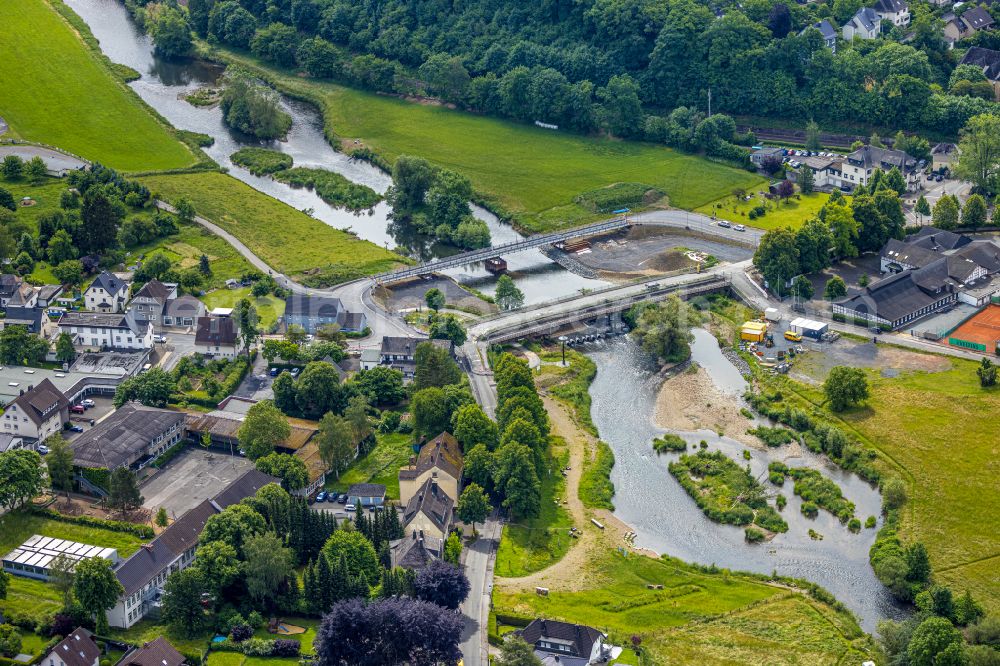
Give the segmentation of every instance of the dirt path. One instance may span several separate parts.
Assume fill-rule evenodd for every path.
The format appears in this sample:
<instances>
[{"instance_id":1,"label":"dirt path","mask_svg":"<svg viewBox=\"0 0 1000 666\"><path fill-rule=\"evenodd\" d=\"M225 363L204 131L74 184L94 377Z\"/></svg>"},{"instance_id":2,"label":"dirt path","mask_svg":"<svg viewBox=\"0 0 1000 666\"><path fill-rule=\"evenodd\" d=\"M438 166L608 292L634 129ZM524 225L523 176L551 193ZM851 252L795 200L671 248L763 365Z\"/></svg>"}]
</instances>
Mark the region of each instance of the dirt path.
<instances>
[{"instance_id":1,"label":"dirt path","mask_svg":"<svg viewBox=\"0 0 1000 666\"><path fill-rule=\"evenodd\" d=\"M496 586L506 592L532 591L536 586L567 591L579 590L594 585L591 577L584 575L599 552L627 545L623 536L632 529L606 510L591 510L586 508L579 497L579 487L584 466L596 453L597 439L579 427L566 406L549 396L544 396L543 400L551 421L552 432L565 440L569 455L569 469L566 480L565 506L575 525L582 533L563 558L547 568L520 578L496 578ZM592 516L604 525L605 529L601 530L591 522Z\"/></svg>"},{"instance_id":2,"label":"dirt path","mask_svg":"<svg viewBox=\"0 0 1000 666\"><path fill-rule=\"evenodd\" d=\"M751 447L764 449L763 445L757 437L747 434L747 429L753 427L752 421L741 413L737 400L723 393L716 388L704 368L697 367L696 371L686 371L668 379L663 383L657 398L655 420L657 425L666 429L689 432L703 429L721 433Z\"/></svg>"}]
</instances>

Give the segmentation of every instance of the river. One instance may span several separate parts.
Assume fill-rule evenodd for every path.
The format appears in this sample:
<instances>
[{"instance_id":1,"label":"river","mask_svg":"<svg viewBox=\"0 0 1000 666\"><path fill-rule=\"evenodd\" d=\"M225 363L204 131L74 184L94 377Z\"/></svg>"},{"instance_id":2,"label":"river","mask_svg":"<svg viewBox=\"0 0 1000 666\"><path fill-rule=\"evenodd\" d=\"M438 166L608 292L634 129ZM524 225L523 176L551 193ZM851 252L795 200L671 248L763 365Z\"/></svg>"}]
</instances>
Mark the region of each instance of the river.
<instances>
[{"instance_id":1,"label":"river","mask_svg":"<svg viewBox=\"0 0 1000 666\"><path fill-rule=\"evenodd\" d=\"M142 77L129 85L175 128L206 134L214 138L215 144L203 150L214 160L228 169L231 175L257 189L300 210L311 211L312 216L333 227L352 230L359 237L389 249L404 248L407 254L424 261L453 253L457 250L429 241L391 223L391 207L383 201L369 211L356 213L329 205L310 190L293 188L270 178L255 176L229 159L230 154L245 146L262 146L292 155L295 165L328 169L384 194L391 184L390 176L373 165L335 151L325 139L321 114L310 104L281 95L280 104L294 119L286 140L265 142L232 130L224 124L220 108L198 108L185 101L182 95L205 85L215 85L224 68L212 63L190 59L176 61L161 59L154 51L151 38L139 31L120 0L64 0L88 24L104 53L113 61L134 68ZM529 304L608 285L604 281L589 279L567 272L536 249L505 257L511 273ZM479 262L443 272L488 294L494 291L495 280ZM494 246L522 238L518 232L487 210L472 205L473 214L488 224Z\"/></svg>"},{"instance_id":2,"label":"river","mask_svg":"<svg viewBox=\"0 0 1000 666\"><path fill-rule=\"evenodd\" d=\"M634 528L637 534L636 545L692 562L760 573L777 573L813 581L831 592L858 616L864 630L872 632L878 619L901 617L903 611L875 576L867 560L877 529L864 529L854 535L832 515L822 509L816 519L809 519L800 513L801 499L793 494L790 478L781 490L789 502L781 514L790 526L788 531L763 544L747 544L743 528L715 523L706 517L666 469L669 462L681 454L656 454L651 445L652 439L668 431L655 425L653 419L659 388L651 361L631 340L619 339L584 349L599 369L591 388L593 419L602 437L614 451L616 461L611 476L615 489L615 515ZM751 472L766 479L768 462L779 459L791 467L814 467L838 484L846 497L856 504L856 515L863 521L870 515L880 515L880 493L859 477L804 449L800 457L785 459L787 447L762 451L752 449ZM723 356L714 337L704 329L695 329L692 355L722 391L738 401L747 384L730 361ZM743 466L743 444L710 431L675 432L694 445L705 439L711 451L720 450ZM823 535L823 540L814 540L807 535L810 528Z\"/></svg>"}]
</instances>

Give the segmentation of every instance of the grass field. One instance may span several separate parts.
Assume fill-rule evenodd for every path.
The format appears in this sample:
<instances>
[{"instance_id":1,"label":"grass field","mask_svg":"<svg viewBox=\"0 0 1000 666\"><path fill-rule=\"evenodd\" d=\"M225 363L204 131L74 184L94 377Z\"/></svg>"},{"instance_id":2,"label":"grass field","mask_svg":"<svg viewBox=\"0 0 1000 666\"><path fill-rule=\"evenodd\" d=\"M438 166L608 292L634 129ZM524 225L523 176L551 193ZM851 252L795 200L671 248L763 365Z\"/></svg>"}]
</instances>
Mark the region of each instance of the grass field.
<instances>
[{"instance_id":1,"label":"grass field","mask_svg":"<svg viewBox=\"0 0 1000 666\"><path fill-rule=\"evenodd\" d=\"M822 193L814 193L806 195L799 195L799 199L793 198L780 203L763 199L755 196L750 202L740 200L730 195L697 208L696 211L708 215L715 215L720 218L762 229L769 230L786 226L796 229L819 213L819 209L829 200L829 195ZM757 205L765 205L767 211L765 215L754 220L749 220L748 212Z\"/></svg>"},{"instance_id":2,"label":"grass field","mask_svg":"<svg viewBox=\"0 0 1000 666\"><path fill-rule=\"evenodd\" d=\"M201 289L224 288L226 279L237 278L253 269L250 263L225 240L196 223L186 224L178 223L178 233L159 239L148 245L131 249L129 263L141 254L148 256L155 253L163 253L173 263L182 268L198 267L202 253L208 256L212 272L203 285Z\"/></svg>"},{"instance_id":3,"label":"grass field","mask_svg":"<svg viewBox=\"0 0 1000 666\"><path fill-rule=\"evenodd\" d=\"M262 329L267 329L280 317L284 315L285 301L270 295L259 298L254 298L249 287L246 288L234 289L221 288L205 294L201 299L209 310L219 307L228 308L234 307L238 301L244 298L250 298L256 307Z\"/></svg>"},{"instance_id":4,"label":"grass field","mask_svg":"<svg viewBox=\"0 0 1000 666\"><path fill-rule=\"evenodd\" d=\"M584 588L571 593L552 589L546 598L529 592L511 594L497 589L493 596L495 613L523 617L543 617L585 624L608 632L612 643L625 644L634 633L642 637L642 646L656 663L785 664L820 664L859 663L863 660L859 648L864 635L851 618L804 596L736 574L704 573L679 561L607 552L579 572ZM649 590L648 584L664 585L663 590Z\"/></svg>"},{"instance_id":5,"label":"grass field","mask_svg":"<svg viewBox=\"0 0 1000 666\"><path fill-rule=\"evenodd\" d=\"M337 479L332 475L328 475L326 489L344 493L353 483L377 483L385 485L387 499L399 499L400 494L398 476L399 469L408 463L410 456L414 455L412 447L414 437L408 434L394 433L390 434L376 433L377 444L369 454L353 462Z\"/></svg>"},{"instance_id":6,"label":"grass field","mask_svg":"<svg viewBox=\"0 0 1000 666\"><path fill-rule=\"evenodd\" d=\"M123 170L170 169L190 166L196 161L193 153L147 110L137 96L126 88L82 41L67 22L44 0L23 0L0 3L0 24L3 34L0 44L0 89L6 91L0 104L0 114L21 138L53 145L84 157Z\"/></svg>"},{"instance_id":7,"label":"grass field","mask_svg":"<svg viewBox=\"0 0 1000 666\"><path fill-rule=\"evenodd\" d=\"M59 205L62 192L69 186L67 182L53 178L48 178L36 185L23 178L16 181L11 181L0 178L0 187L9 191L14 197L17 202L26 196L30 197L35 201L35 205L25 207L19 206L15 214L18 219L30 224L33 230L37 232L37 220L44 215L61 210Z\"/></svg>"},{"instance_id":8,"label":"grass field","mask_svg":"<svg viewBox=\"0 0 1000 666\"><path fill-rule=\"evenodd\" d=\"M576 195L620 182L642 182L666 193L672 206L692 209L727 195L735 188L753 189L766 182L757 175L651 144L584 137L457 111L440 106L419 104L329 83L306 81L289 73L265 67L269 77L294 94L322 101L327 129L343 139L358 139L390 162L402 154L415 155L468 176L479 193L510 211L525 228L535 231L579 223L608 215L594 214L571 202ZM259 68L262 64L245 56L227 52L227 56Z\"/></svg>"},{"instance_id":9,"label":"grass field","mask_svg":"<svg viewBox=\"0 0 1000 666\"><path fill-rule=\"evenodd\" d=\"M495 574L502 577L522 577L550 566L564 556L574 541L569 535L569 529L573 524L572 518L562 504L565 497L565 481L560 474L554 472L541 478L540 511L538 517L505 524L496 557ZM550 445L554 458L549 467L554 470L564 467L568 459L564 453L565 447L560 437L552 436Z\"/></svg>"},{"instance_id":10,"label":"grass field","mask_svg":"<svg viewBox=\"0 0 1000 666\"><path fill-rule=\"evenodd\" d=\"M391 269L402 260L399 256L341 230L336 229L262 193L225 174L211 173L152 176L141 179L150 189L172 202L184 196L192 202L198 214L217 224L236 237L273 268L312 286L324 286Z\"/></svg>"},{"instance_id":11,"label":"grass field","mask_svg":"<svg viewBox=\"0 0 1000 666\"><path fill-rule=\"evenodd\" d=\"M888 457L890 472L900 475L908 484L909 501L904 510L901 536L904 541L920 540L928 547L935 578L960 592L967 589L992 612L1000 611L1000 581L995 572L1000 559L1000 486L996 481L999 472L996 420L987 416L1000 413L1000 389L981 389L975 373L976 363L950 358L951 368L942 372L906 372L895 378L884 378L870 370L871 396L866 405L841 415L844 421ZM819 389L796 384L796 389L817 403L822 399Z\"/></svg>"}]
</instances>

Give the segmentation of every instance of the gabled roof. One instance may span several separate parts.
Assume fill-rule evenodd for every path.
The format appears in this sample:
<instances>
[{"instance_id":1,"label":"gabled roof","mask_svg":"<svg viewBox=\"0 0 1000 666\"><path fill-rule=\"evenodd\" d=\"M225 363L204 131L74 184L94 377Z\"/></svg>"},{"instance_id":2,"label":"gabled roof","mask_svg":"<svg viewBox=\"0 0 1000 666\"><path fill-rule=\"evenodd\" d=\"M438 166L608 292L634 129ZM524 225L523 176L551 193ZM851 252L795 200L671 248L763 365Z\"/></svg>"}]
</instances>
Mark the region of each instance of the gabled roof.
<instances>
[{"instance_id":1,"label":"gabled roof","mask_svg":"<svg viewBox=\"0 0 1000 666\"><path fill-rule=\"evenodd\" d=\"M908 4L902 0L877 0L874 7L875 10L880 13L900 13L908 10Z\"/></svg>"},{"instance_id":2,"label":"gabled roof","mask_svg":"<svg viewBox=\"0 0 1000 666\"><path fill-rule=\"evenodd\" d=\"M129 284L107 271L102 271L95 279L88 288L88 291L93 288L101 288L111 294L116 294L124 289L127 290Z\"/></svg>"},{"instance_id":3,"label":"gabled roof","mask_svg":"<svg viewBox=\"0 0 1000 666\"><path fill-rule=\"evenodd\" d=\"M990 13L982 7L977 6L968 10L962 14L961 19L970 29L978 31L991 27L995 22Z\"/></svg>"},{"instance_id":4,"label":"gabled roof","mask_svg":"<svg viewBox=\"0 0 1000 666\"><path fill-rule=\"evenodd\" d=\"M865 146L847 155L847 159L849 163L867 168L881 168L886 170L896 166L904 174L916 168L917 160L902 151L871 146Z\"/></svg>"},{"instance_id":5,"label":"gabled roof","mask_svg":"<svg viewBox=\"0 0 1000 666\"><path fill-rule=\"evenodd\" d=\"M29 331L35 333L40 333L42 321L45 312L43 308L31 307L19 307L8 305L6 309L5 323L8 325L13 324L22 324L28 327Z\"/></svg>"},{"instance_id":6,"label":"gabled roof","mask_svg":"<svg viewBox=\"0 0 1000 666\"><path fill-rule=\"evenodd\" d=\"M161 302L165 302L173 291L173 288L155 279L146 283L132 298L151 298Z\"/></svg>"},{"instance_id":7,"label":"gabled roof","mask_svg":"<svg viewBox=\"0 0 1000 666\"><path fill-rule=\"evenodd\" d=\"M101 651L92 637L92 632L80 626L72 632L56 645L50 653L56 655L69 666L92 666L100 659Z\"/></svg>"},{"instance_id":8,"label":"gabled roof","mask_svg":"<svg viewBox=\"0 0 1000 666\"><path fill-rule=\"evenodd\" d=\"M392 567L401 567L413 570L419 570L425 567L433 560L439 558L442 551L443 540L430 536L421 537L414 531L411 536L389 542L389 554Z\"/></svg>"},{"instance_id":9,"label":"gabled roof","mask_svg":"<svg viewBox=\"0 0 1000 666\"><path fill-rule=\"evenodd\" d=\"M887 260L915 267L921 267L937 260L941 257L940 253L913 243L908 243L895 239L890 239L882 249L881 256Z\"/></svg>"},{"instance_id":10,"label":"gabled roof","mask_svg":"<svg viewBox=\"0 0 1000 666\"><path fill-rule=\"evenodd\" d=\"M69 402L62 392L57 389L50 379L45 378L35 386L13 400L7 407L8 411L11 406L17 406L22 413L27 416L38 426L54 414L68 408Z\"/></svg>"},{"instance_id":11,"label":"gabled roof","mask_svg":"<svg viewBox=\"0 0 1000 666\"><path fill-rule=\"evenodd\" d=\"M158 436L184 423L185 413L149 407L136 402L131 402L124 405L72 442L75 464L84 467L113 469L128 464L137 456Z\"/></svg>"},{"instance_id":12,"label":"gabled roof","mask_svg":"<svg viewBox=\"0 0 1000 666\"><path fill-rule=\"evenodd\" d=\"M817 22L806 28L806 30L813 28L817 29L821 34L825 41L835 40L837 35L836 29L832 25L827 19L820 20L822 21Z\"/></svg>"},{"instance_id":13,"label":"gabled roof","mask_svg":"<svg viewBox=\"0 0 1000 666\"><path fill-rule=\"evenodd\" d=\"M414 465L400 470L399 479L413 479L417 478L428 470L436 469L447 473L457 480L461 478L463 466L463 459L460 445L450 433L445 432L423 445L420 450Z\"/></svg>"},{"instance_id":14,"label":"gabled roof","mask_svg":"<svg viewBox=\"0 0 1000 666\"><path fill-rule=\"evenodd\" d=\"M195 345L220 346L230 346L236 343L239 333L235 320L228 317L215 317L203 316L197 318L197 328L195 338Z\"/></svg>"},{"instance_id":15,"label":"gabled roof","mask_svg":"<svg viewBox=\"0 0 1000 666\"><path fill-rule=\"evenodd\" d=\"M888 321L893 322L933 304L942 298L943 294L930 295L916 283L913 277L915 271L907 270L872 283L859 292L840 300L835 303L853 311L876 315Z\"/></svg>"},{"instance_id":16,"label":"gabled roof","mask_svg":"<svg viewBox=\"0 0 1000 666\"><path fill-rule=\"evenodd\" d=\"M175 317L198 317L203 315L206 311L205 305L201 301L189 294L185 294L169 301L168 302L165 309L165 314Z\"/></svg>"},{"instance_id":17,"label":"gabled roof","mask_svg":"<svg viewBox=\"0 0 1000 666\"><path fill-rule=\"evenodd\" d=\"M105 313L74 311L67 311L60 318L58 322L58 326L85 326L105 328L111 328L132 329L125 313Z\"/></svg>"},{"instance_id":18,"label":"gabled roof","mask_svg":"<svg viewBox=\"0 0 1000 666\"><path fill-rule=\"evenodd\" d=\"M454 505L453 499L446 494L434 480L429 478L420 487L409 501L404 511L403 518L404 526L409 524L417 514L422 513L430 519L435 526L443 532L447 532L451 524Z\"/></svg>"},{"instance_id":19,"label":"gabled roof","mask_svg":"<svg viewBox=\"0 0 1000 666\"><path fill-rule=\"evenodd\" d=\"M286 298L285 316L293 316L335 318L343 308L342 303L338 298L294 293Z\"/></svg>"},{"instance_id":20,"label":"gabled roof","mask_svg":"<svg viewBox=\"0 0 1000 666\"><path fill-rule=\"evenodd\" d=\"M867 7L863 7L850 19L849 23L860 29L870 32L878 30L881 20L875 10Z\"/></svg>"},{"instance_id":21,"label":"gabled roof","mask_svg":"<svg viewBox=\"0 0 1000 666\"><path fill-rule=\"evenodd\" d=\"M538 649L550 652L556 652L572 656L589 658L593 651L594 644L604 639L604 634L592 627L545 619L535 619L525 627L517 632L527 643ZM539 647L539 643L542 639L546 639L550 642L570 647L570 652L551 650Z\"/></svg>"},{"instance_id":22,"label":"gabled roof","mask_svg":"<svg viewBox=\"0 0 1000 666\"><path fill-rule=\"evenodd\" d=\"M939 251L952 250L966 245L970 243L972 239L965 235L955 233L951 231L926 226L920 228L916 233L909 236L905 239L906 243L918 245L932 250Z\"/></svg>"},{"instance_id":23,"label":"gabled roof","mask_svg":"<svg viewBox=\"0 0 1000 666\"><path fill-rule=\"evenodd\" d=\"M364 497L385 497L386 488L384 484L366 483L357 483L350 486L347 493L349 496Z\"/></svg>"},{"instance_id":24,"label":"gabled roof","mask_svg":"<svg viewBox=\"0 0 1000 666\"><path fill-rule=\"evenodd\" d=\"M184 663L185 657L171 645L163 636L145 644L141 647L126 654L115 666L180 666Z\"/></svg>"},{"instance_id":25,"label":"gabled roof","mask_svg":"<svg viewBox=\"0 0 1000 666\"><path fill-rule=\"evenodd\" d=\"M15 307L20 306L22 307L26 304L30 302L35 294L35 286L25 283L21 283L11 295L8 302L8 307L13 306Z\"/></svg>"},{"instance_id":26,"label":"gabled roof","mask_svg":"<svg viewBox=\"0 0 1000 666\"><path fill-rule=\"evenodd\" d=\"M983 267L990 274L1000 272L1000 246L990 241L974 241L958 250L954 255L970 259L978 265Z\"/></svg>"},{"instance_id":27,"label":"gabled roof","mask_svg":"<svg viewBox=\"0 0 1000 666\"><path fill-rule=\"evenodd\" d=\"M1000 51L974 46L967 50L960 63L980 67L988 80L995 82L1000 81Z\"/></svg>"},{"instance_id":28,"label":"gabled roof","mask_svg":"<svg viewBox=\"0 0 1000 666\"><path fill-rule=\"evenodd\" d=\"M12 274L2 274L0 277L0 297L9 298L16 290L23 281L22 277Z\"/></svg>"}]
</instances>

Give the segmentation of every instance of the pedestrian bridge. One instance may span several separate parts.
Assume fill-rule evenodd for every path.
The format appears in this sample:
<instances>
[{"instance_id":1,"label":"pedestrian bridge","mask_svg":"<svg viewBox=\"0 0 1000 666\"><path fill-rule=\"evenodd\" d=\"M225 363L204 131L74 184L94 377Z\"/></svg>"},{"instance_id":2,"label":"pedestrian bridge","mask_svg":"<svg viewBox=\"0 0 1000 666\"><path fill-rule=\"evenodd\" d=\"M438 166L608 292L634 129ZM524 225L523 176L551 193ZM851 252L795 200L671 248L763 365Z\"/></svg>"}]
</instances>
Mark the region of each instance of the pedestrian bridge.
<instances>
[{"instance_id":1,"label":"pedestrian bridge","mask_svg":"<svg viewBox=\"0 0 1000 666\"><path fill-rule=\"evenodd\" d=\"M380 284L415 277L488 259L495 256L508 255L575 238L596 235L626 227L631 224L625 215L615 219L562 231L535 235L510 243L477 250L468 251L415 266L375 275L371 279Z\"/></svg>"}]
</instances>

